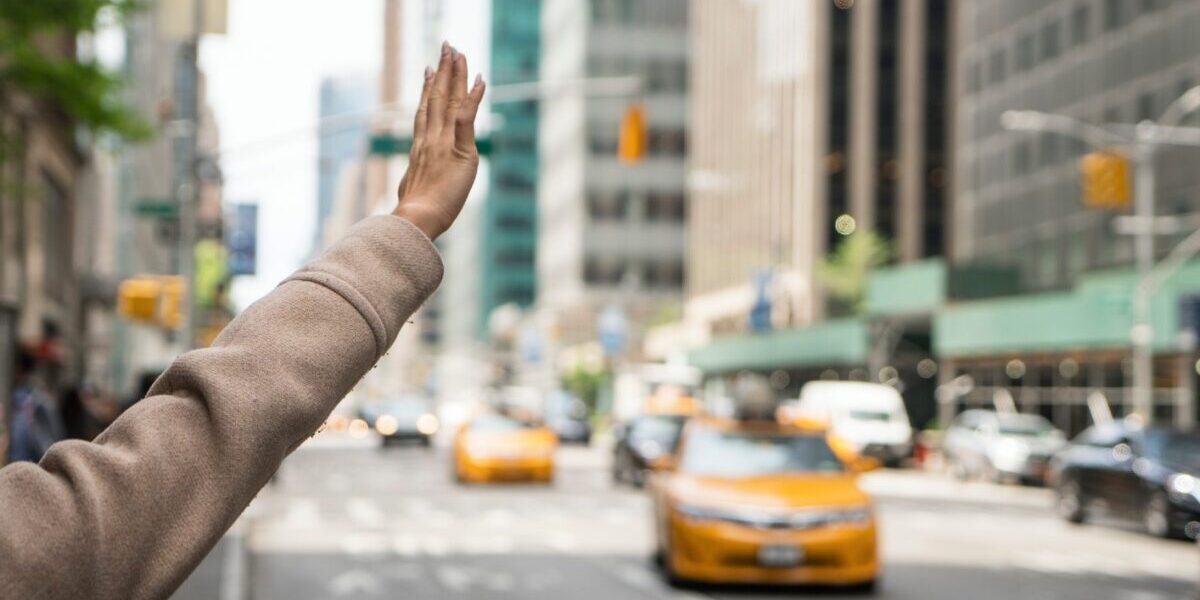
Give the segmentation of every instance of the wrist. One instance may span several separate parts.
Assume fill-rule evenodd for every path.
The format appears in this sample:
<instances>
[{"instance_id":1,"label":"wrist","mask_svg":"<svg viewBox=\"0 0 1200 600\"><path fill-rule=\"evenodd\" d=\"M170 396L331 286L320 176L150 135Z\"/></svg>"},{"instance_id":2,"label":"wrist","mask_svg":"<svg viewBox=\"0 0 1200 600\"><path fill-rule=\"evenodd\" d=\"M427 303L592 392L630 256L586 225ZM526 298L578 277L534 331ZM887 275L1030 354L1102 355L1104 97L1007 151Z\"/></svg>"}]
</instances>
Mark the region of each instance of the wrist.
<instances>
[{"instance_id":1,"label":"wrist","mask_svg":"<svg viewBox=\"0 0 1200 600\"><path fill-rule=\"evenodd\" d=\"M415 226L432 241L434 241L444 232L438 224L436 219L425 211L415 209L409 204L400 204L391 212L395 216L407 220Z\"/></svg>"}]
</instances>

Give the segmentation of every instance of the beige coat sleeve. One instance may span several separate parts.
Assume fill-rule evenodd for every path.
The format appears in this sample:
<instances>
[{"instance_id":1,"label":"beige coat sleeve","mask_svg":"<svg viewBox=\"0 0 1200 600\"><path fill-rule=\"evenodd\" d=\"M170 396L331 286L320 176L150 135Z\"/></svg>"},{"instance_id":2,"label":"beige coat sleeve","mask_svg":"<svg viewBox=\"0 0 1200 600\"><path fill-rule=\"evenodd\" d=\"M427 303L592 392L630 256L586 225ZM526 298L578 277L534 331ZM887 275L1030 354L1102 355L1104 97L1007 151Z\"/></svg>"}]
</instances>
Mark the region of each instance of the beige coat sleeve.
<instances>
[{"instance_id":1,"label":"beige coat sleeve","mask_svg":"<svg viewBox=\"0 0 1200 600\"><path fill-rule=\"evenodd\" d=\"M275 471L287 453L313 433L336 405L384 354L405 322L440 283L443 267L434 245L412 223L390 215L363 220L345 239L246 310L227 327L212 347L181 355L155 383L147 397L129 410L93 442L67 441L54 445L39 465L20 463L0 469L0 599L155 599L169 596L212 548Z\"/></svg>"}]
</instances>

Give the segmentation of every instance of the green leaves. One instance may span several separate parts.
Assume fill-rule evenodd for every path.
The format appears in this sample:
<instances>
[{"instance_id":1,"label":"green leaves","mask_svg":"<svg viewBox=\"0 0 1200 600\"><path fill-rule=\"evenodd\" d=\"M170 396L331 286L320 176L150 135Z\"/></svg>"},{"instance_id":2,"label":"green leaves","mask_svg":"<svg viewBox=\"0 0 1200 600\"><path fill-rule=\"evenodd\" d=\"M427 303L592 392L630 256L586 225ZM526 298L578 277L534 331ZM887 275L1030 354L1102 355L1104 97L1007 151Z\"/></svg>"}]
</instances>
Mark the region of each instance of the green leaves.
<instances>
[{"instance_id":1,"label":"green leaves","mask_svg":"<svg viewBox=\"0 0 1200 600\"><path fill-rule=\"evenodd\" d=\"M831 295L847 304L852 312L856 314L862 311L869 275L876 268L888 262L891 253L888 241L873 232L860 230L845 238L835 251L822 261L818 269L818 278L829 291Z\"/></svg>"},{"instance_id":2,"label":"green leaves","mask_svg":"<svg viewBox=\"0 0 1200 600\"><path fill-rule=\"evenodd\" d=\"M113 134L128 140L142 140L153 134L150 126L122 101L121 94L124 83L118 75L104 69L93 60L81 60L74 54L72 41L78 34L95 31L101 11L114 10L122 16L137 8L137 3L129 0L0 0L0 92L5 88L18 90L58 107L78 124L96 134Z\"/></svg>"}]
</instances>

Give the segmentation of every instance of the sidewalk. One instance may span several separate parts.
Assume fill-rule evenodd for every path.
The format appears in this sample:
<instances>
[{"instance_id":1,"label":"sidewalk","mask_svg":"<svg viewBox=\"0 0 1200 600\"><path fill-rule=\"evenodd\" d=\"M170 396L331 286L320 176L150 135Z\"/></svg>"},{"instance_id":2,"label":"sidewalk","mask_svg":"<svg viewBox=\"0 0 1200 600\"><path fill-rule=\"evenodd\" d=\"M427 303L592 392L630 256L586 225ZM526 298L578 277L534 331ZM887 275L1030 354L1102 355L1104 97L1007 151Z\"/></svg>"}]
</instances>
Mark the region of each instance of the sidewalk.
<instances>
[{"instance_id":1,"label":"sidewalk","mask_svg":"<svg viewBox=\"0 0 1200 600\"><path fill-rule=\"evenodd\" d=\"M881 470L861 476L861 485L867 492L884 499L933 500L980 505L1002 505L1007 507L1030 508L1045 510L1053 507L1053 492L1047 488L973 481L967 482L957 481L942 473L932 471L910 470Z\"/></svg>"}]
</instances>

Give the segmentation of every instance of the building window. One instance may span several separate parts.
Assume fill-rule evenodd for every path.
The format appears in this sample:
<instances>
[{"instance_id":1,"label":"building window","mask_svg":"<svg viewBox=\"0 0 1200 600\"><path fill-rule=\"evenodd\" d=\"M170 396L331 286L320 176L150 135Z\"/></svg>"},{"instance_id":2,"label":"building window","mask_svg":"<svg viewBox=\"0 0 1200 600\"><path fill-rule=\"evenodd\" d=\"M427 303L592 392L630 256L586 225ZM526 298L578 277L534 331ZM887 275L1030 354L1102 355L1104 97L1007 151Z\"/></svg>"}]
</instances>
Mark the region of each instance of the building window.
<instances>
[{"instance_id":1,"label":"building window","mask_svg":"<svg viewBox=\"0 0 1200 600\"><path fill-rule=\"evenodd\" d=\"M653 222L673 222L682 223L686 217L686 202L682 194L650 194L646 200L646 220Z\"/></svg>"},{"instance_id":2,"label":"building window","mask_svg":"<svg viewBox=\"0 0 1200 600\"><path fill-rule=\"evenodd\" d=\"M1154 94L1150 92L1146 92L1141 94L1138 98L1137 105L1137 121L1150 120L1155 119L1158 115L1155 114L1156 110L1156 100Z\"/></svg>"},{"instance_id":3,"label":"building window","mask_svg":"<svg viewBox=\"0 0 1200 600\"><path fill-rule=\"evenodd\" d=\"M643 283L646 288L655 289L676 289L683 286L683 261L671 261L665 262L657 261L645 263L643 267Z\"/></svg>"},{"instance_id":4,"label":"building window","mask_svg":"<svg viewBox=\"0 0 1200 600\"><path fill-rule=\"evenodd\" d=\"M998 48L993 50L989 58L988 80L989 84L995 85L1003 82L1006 76L1006 71L1005 56L1003 48Z\"/></svg>"},{"instance_id":5,"label":"building window","mask_svg":"<svg viewBox=\"0 0 1200 600\"><path fill-rule=\"evenodd\" d=\"M70 280L74 270L72 266L72 238L71 225L72 219L69 211L66 192L58 183L48 176L43 177L43 220L45 268L45 290L48 296L56 300L63 301L66 295L66 284Z\"/></svg>"},{"instance_id":6,"label":"building window","mask_svg":"<svg viewBox=\"0 0 1200 600\"><path fill-rule=\"evenodd\" d=\"M668 156L684 156L686 149L686 134L684 130L680 129L673 129L671 130L651 130L648 134L648 149L650 154ZM615 144L612 152L615 154Z\"/></svg>"},{"instance_id":7,"label":"building window","mask_svg":"<svg viewBox=\"0 0 1200 600\"><path fill-rule=\"evenodd\" d=\"M533 194L535 190L533 179L526 174L510 170L506 170L496 176L496 187L505 192L521 194Z\"/></svg>"},{"instance_id":8,"label":"building window","mask_svg":"<svg viewBox=\"0 0 1200 600\"><path fill-rule=\"evenodd\" d=\"M1125 24L1125 0L1105 0L1104 9L1104 29L1107 31L1115 30Z\"/></svg>"},{"instance_id":9,"label":"building window","mask_svg":"<svg viewBox=\"0 0 1200 600\"><path fill-rule=\"evenodd\" d=\"M587 198L589 215L593 221L608 222L622 221L627 218L629 203L628 192L617 192L591 191Z\"/></svg>"},{"instance_id":10,"label":"building window","mask_svg":"<svg viewBox=\"0 0 1200 600\"><path fill-rule=\"evenodd\" d=\"M968 89L970 93L977 93L982 91L984 84L983 65L981 61L975 61L970 65L968 73Z\"/></svg>"},{"instance_id":11,"label":"building window","mask_svg":"<svg viewBox=\"0 0 1200 600\"><path fill-rule=\"evenodd\" d=\"M535 259L533 250L529 248L517 247L510 247L497 250L494 256L493 263L500 266L525 266L532 265Z\"/></svg>"},{"instance_id":12,"label":"building window","mask_svg":"<svg viewBox=\"0 0 1200 600\"><path fill-rule=\"evenodd\" d=\"M626 268L625 262L618 260L604 260L594 257L585 259L584 272L584 280L587 285L598 286L615 286L620 284L624 279Z\"/></svg>"},{"instance_id":13,"label":"building window","mask_svg":"<svg viewBox=\"0 0 1200 600\"><path fill-rule=\"evenodd\" d=\"M1022 71L1027 70L1033 67L1035 61L1034 44L1034 37L1032 33L1027 33L1019 36L1016 51L1016 71Z\"/></svg>"},{"instance_id":14,"label":"building window","mask_svg":"<svg viewBox=\"0 0 1200 600\"><path fill-rule=\"evenodd\" d=\"M1052 60L1058 57L1061 51L1060 30L1060 21L1054 20L1043 25L1041 32L1041 61L1047 61Z\"/></svg>"},{"instance_id":15,"label":"building window","mask_svg":"<svg viewBox=\"0 0 1200 600\"><path fill-rule=\"evenodd\" d=\"M599 156L609 155L616 156L618 145L618 140L610 135L602 134L599 132L594 131L588 136L589 150L592 155Z\"/></svg>"},{"instance_id":16,"label":"building window","mask_svg":"<svg viewBox=\"0 0 1200 600\"><path fill-rule=\"evenodd\" d=\"M1090 23L1090 9L1088 5L1079 5L1074 9L1071 19L1071 45L1076 46L1081 45L1087 42L1089 37Z\"/></svg>"},{"instance_id":17,"label":"building window","mask_svg":"<svg viewBox=\"0 0 1200 600\"><path fill-rule=\"evenodd\" d=\"M1041 166L1047 166L1055 164L1060 160L1059 146L1060 138L1060 134L1049 132L1040 134L1039 140L1039 155L1038 159Z\"/></svg>"}]
</instances>

